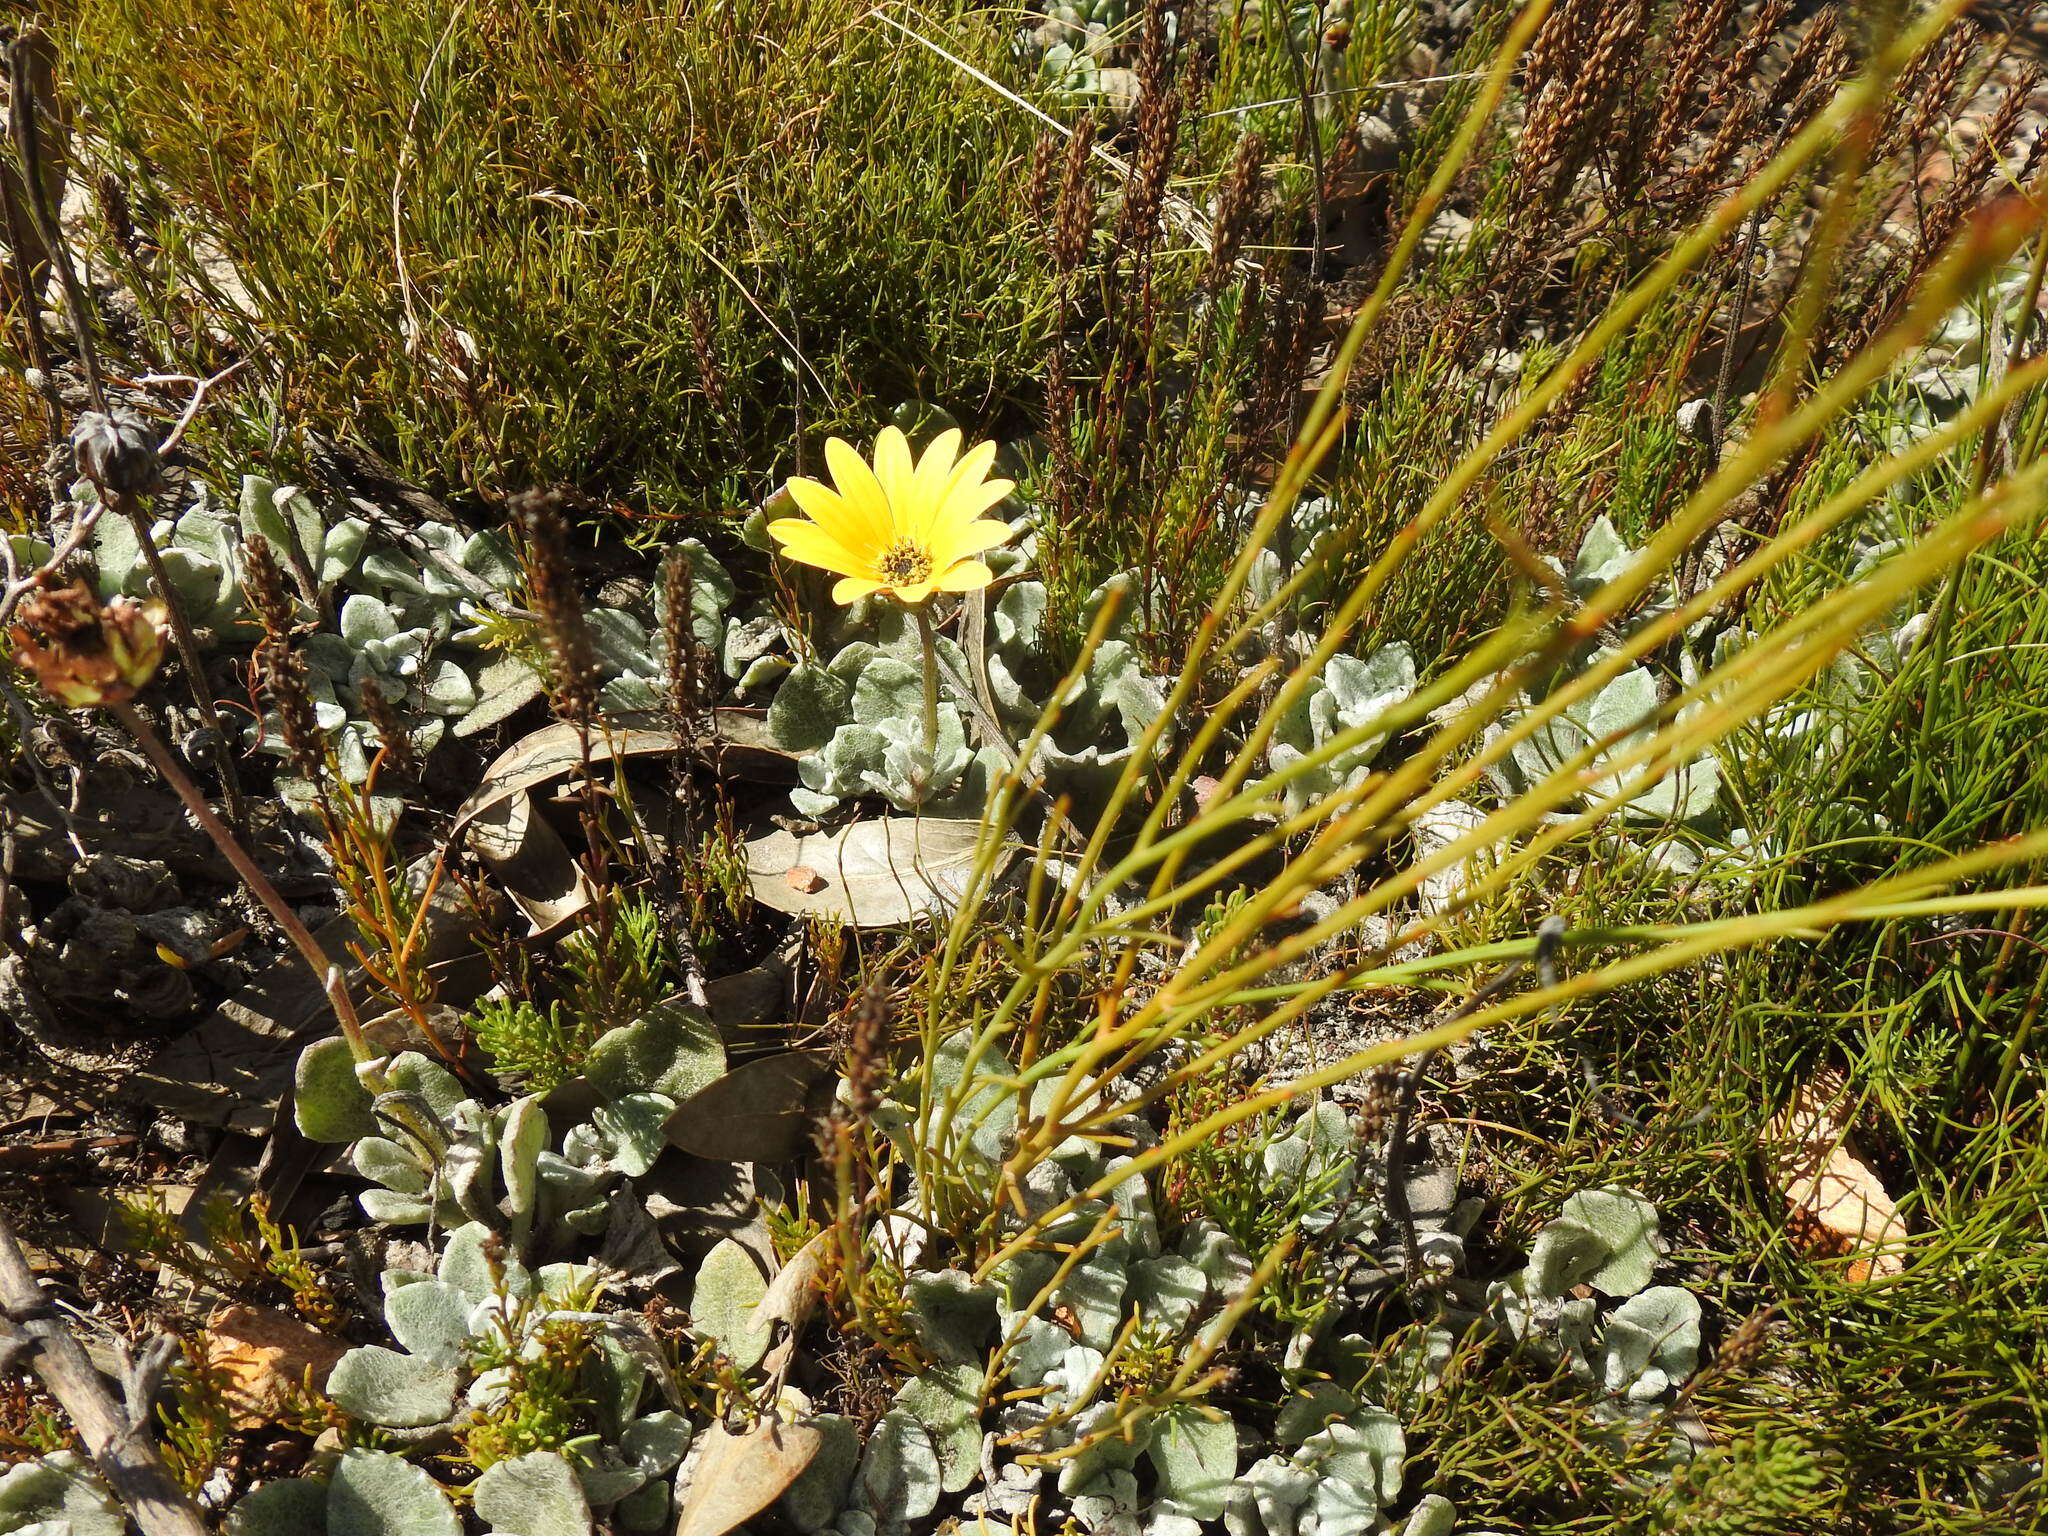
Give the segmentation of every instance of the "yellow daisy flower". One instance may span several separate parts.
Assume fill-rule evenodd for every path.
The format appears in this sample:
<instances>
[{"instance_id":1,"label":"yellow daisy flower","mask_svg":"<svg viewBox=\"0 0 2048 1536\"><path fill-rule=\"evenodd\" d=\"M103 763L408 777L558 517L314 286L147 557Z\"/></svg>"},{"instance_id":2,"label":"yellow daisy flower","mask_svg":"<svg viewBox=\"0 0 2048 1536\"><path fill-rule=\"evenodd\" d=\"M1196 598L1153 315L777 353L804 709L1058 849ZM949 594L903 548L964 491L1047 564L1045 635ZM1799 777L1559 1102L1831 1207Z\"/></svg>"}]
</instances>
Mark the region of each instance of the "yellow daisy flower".
<instances>
[{"instance_id":1,"label":"yellow daisy flower","mask_svg":"<svg viewBox=\"0 0 2048 1536\"><path fill-rule=\"evenodd\" d=\"M891 426L879 434L872 468L849 443L829 439L824 452L834 487L801 476L789 480L787 489L806 517L781 519L766 526L789 558L841 574L830 596L844 605L883 589L908 606L920 605L935 591L973 591L995 579L987 563L973 557L1010 539L1012 531L1006 523L982 517L1014 488L1012 480L987 478L997 444L985 441L960 454L962 435L956 428L943 432L915 462L903 432Z\"/></svg>"}]
</instances>

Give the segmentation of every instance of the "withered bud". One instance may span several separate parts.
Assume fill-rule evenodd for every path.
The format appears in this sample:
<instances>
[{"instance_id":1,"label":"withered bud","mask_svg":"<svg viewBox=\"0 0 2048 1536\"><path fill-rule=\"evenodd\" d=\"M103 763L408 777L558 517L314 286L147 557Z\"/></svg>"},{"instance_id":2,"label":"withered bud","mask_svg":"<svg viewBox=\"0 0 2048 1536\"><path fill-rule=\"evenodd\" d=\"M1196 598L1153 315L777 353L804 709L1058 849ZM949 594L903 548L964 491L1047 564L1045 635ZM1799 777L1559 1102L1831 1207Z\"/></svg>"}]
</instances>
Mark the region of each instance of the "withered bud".
<instances>
[{"instance_id":1,"label":"withered bud","mask_svg":"<svg viewBox=\"0 0 2048 1536\"><path fill-rule=\"evenodd\" d=\"M38 588L23 601L8 631L14 662L61 705L80 708L128 702L155 675L164 653L162 604L118 598L103 604L82 580L66 586Z\"/></svg>"},{"instance_id":2,"label":"withered bud","mask_svg":"<svg viewBox=\"0 0 2048 1536\"><path fill-rule=\"evenodd\" d=\"M162 475L154 427L131 408L117 406L107 412L87 411L80 416L70 438L79 471L107 496L138 496L150 494L160 486Z\"/></svg>"}]
</instances>

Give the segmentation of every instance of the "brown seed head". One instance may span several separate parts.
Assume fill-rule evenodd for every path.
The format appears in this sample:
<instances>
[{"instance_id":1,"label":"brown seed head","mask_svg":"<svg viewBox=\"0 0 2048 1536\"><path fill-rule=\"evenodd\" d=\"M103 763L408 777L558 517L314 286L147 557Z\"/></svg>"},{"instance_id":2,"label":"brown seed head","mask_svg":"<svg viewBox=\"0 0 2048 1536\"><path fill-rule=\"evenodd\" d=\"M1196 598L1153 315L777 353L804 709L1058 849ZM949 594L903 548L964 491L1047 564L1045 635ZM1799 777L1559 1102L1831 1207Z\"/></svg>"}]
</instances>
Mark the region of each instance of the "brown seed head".
<instances>
[{"instance_id":1,"label":"brown seed head","mask_svg":"<svg viewBox=\"0 0 2048 1536\"><path fill-rule=\"evenodd\" d=\"M1217 193L1214 217L1214 239L1202 283L1203 291L1213 296L1218 293L1229 276L1255 220L1261 185L1264 153L1262 137L1255 132L1247 134L1239 143L1232 165Z\"/></svg>"},{"instance_id":2,"label":"brown seed head","mask_svg":"<svg viewBox=\"0 0 2048 1536\"><path fill-rule=\"evenodd\" d=\"M881 1081L885 1070L890 1031L890 1012L887 991L876 981L870 980L862 990L846 1058L847 1103L853 1114L863 1120L871 1116L881 1104Z\"/></svg>"},{"instance_id":3,"label":"brown seed head","mask_svg":"<svg viewBox=\"0 0 2048 1536\"><path fill-rule=\"evenodd\" d=\"M693 629L694 570L688 551L677 548L664 561L661 569L662 587L661 619L668 701L680 732L698 712L698 649Z\"/></svg>"},{"instance_id":4,"label":"brown seed head","mask_svg":"<svg viewBox=\"0 0 2048 1536\"><path fill-rule=\"evenodd\" d=\"M307 779L319 781L326 766L327 752L325 733L321 730L302 658L288 644L267 640L259 653L265 686L279 717L280 728L287 747L287 757L296 772Z\"/></svg>"},{"instance_id":5,"label":"brown seed head","mask_svg":"<svg viewBox=\"0 0 2048 1536\"><path fill-rule=\"evenodd\" d=\"M295 605L273 548L265 538L255 534L247 540L243 548L244 587L264 629L267 644L287 645L295 622Z\"/></svg>"},{"instance_id":6,"label":"brown seed head","mask_svg":"<svg viewBox=\"0 0 2048 1536\"><path fill-rule=\"evenodd\" d=\"M564 497L558 492L536 491L513 496L509 507L525 535L527 579L532 602L551 659L556 707L568 721L588 724L596 715L600 667L581 598L574 581L567 550L567 530L562 511Z\"/></svg>"},{"instance_id":7,"label":"brown seed head","mask_svg":"<svg viewBox=\"0 0 2048 1536\"><path fill-rule=\"evenodd\" d=\"M1095 213L1090 165L1097 124L1092 114L1084 114L1074 125L1063 170L1059 196L1047 245L1054 268L1064 273L1076 270L1087 253Z\"/></svg>"},{"instance_id":8,"label":"brown seed head","mask_svg":"<svg viewBox=\"0 0 2048 1536\"><path fill-rule=\"evenodd\" d=\"M163 609L154 599L142 604L121 596L103 604L82 580L62 587L45 586L31 593L22 603L8 632L14 662L58 702L71 709L128 702L153 677L163 657Z\"/></svg>"},{"instance_id":9,"label":"brown seed head","mask_svg":"<svg viewBox=\"0 0 2048 1536\"><path fill-rule=\"evenodd\" d=\"M364 679L359 689L362 706L385 754L385 762L390 771L408 779L414 775L417 765L412 748L412 741L392 704L374 677Z\"/></svg>"}]
</instances>

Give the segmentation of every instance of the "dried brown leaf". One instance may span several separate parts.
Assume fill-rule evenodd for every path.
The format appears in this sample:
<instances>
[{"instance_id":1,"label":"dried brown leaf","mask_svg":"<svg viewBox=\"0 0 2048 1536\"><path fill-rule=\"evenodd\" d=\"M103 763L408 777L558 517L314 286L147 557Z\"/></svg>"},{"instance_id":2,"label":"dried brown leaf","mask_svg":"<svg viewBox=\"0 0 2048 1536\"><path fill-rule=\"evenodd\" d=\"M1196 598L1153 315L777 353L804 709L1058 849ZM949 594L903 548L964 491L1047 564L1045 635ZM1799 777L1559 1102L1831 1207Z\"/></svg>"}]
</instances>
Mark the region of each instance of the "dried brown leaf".
<instances>
[{"instance_id":1,"label":"dried brown leaf","mask_svg":"<svg viewBox=\"0 0 2048 1536\"><path fill-rule=\"evenodd\" d=\"M349 1348L347 1342L312 1328L287 1314L266 1308L242 1305L218 1310L208 1322L205 1360L220 1377L234 1428L255 1429L279 1420L300 1399L310 1371L312 1388L319 1391L336 1360Z\"/></svg>"},{"instance_id":2,"label":"dried brown leaf","mask_svg":"<svg viewBox=\"0 0 2048 1536\"><path fill-rule=\"evenodd\" d=\"M1792 1103L1773 1121L1766 1149L1772 1173L1791 1208L1787 1226L1808 1256L1815 1259L1849 1258L1845 1277L1856 1283L1895 1276L1904 1270L1907 1228L1876 1172L1855 1152L1848 1125L1855 1104L1841 1074L1823 1070L1802 1085Z\"/></svg>"},{"instance_id":3,"label":"dried brown leaf","mask_svg":"<svg viewBox=\"0 0 2048 1536\"><path fill-rule=\"evenodd\" d=\"M817 1454L824 1437L813 1425L765 1420L736 1435L719 1424L709 1430L694 1469L675 1529L675 1536L723 1536L770 1506L798 1477Z\"/></svg>"}]
</instances>

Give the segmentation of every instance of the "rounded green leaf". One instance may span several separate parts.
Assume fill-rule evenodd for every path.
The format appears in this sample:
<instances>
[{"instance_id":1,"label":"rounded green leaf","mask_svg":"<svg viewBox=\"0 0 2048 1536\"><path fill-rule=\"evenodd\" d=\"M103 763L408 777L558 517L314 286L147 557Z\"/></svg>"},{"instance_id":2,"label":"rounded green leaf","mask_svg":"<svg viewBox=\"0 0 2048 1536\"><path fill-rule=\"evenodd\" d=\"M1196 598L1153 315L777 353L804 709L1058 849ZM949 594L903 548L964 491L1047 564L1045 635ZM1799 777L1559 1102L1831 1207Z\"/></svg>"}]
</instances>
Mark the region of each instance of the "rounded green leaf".
<instances>
[{"instance_id":1,"label":"rounded green leaf","mask_svg":"<svg viewBox=\"0 0 2048 1536\"><path fill-rule=\"evenodd\" d=\"M567 1461L556 1452L541 1450L494 1463L476 1481L473 1492L476 1512L496 1531L511 1536L587 1536L591 1529L591 1514L581 1485Z\"/></svg>"},{"instance_id":2,"label":"rounded green leaf","mask_svg":"<svg viewBox=\"0 0 2048 1536\"><path fill-rule=\"evenodd\" d=\"M63 1451L17 1464L0 1477L0 1530L49 1532L53 1536L124 1536L126 1518L89 1461L77 1452Z\"/></svg>"},{"instance_id":3,"label":"rounded green leaf","mask_svg":"<svg viewBox=\"0 0 2048 1536\"><path fill-rule=\"evenodd\" d=\"M225 1521L226 1536L323 1536L326 1526L327 1483L306 1477L276 1479L261 1486L236 1503Z\"/></svg>"},{"instance_id":4,"label":"rounded green leaf","mask_svg":"<svg viewBox=\"0 0 2048 1536\"><path fill-rule=\"evenodd\" d=\"M439 1367L459 1364L469 1333L469 1318L475 1304L463 1290L442 1280L428 1280L395 1288L385 1299L384 1313L393 1336L408 1353Z\"/></svg>"},{"instance_id":5,"label":"rounded green leaf","mask_svg":"<svg viewBox=\"0 0 2048 1536\"><path fill-rule=\"evenodd\" d=\"M659 1093L681 1101L719 1078L725 1072L725 1053L715 1025L701 1012L678 996L659 1001L632 1024L607 1032L594 1044L585 1062L585 1076L606 1098L617 1099L636 1093Z\"/></svg>"},{"instance_id":6,"label":"rounded green leaf","mask_svg":"<svg viewBox=\"0 0 2048 1536\"><path fill-rule=\"evenodd\" d=\"M1154 1432L1147 1452L1156 1470L1159 1495L1172 1500L1175 1513L1203 1522L1221 1519L1225 1501L1237 1471L1238 1443L1236 1426L1229 1417L1211 1418L1192 1408L1176 1408L1156 1419Z\"/></svg>"},{"instance_id":7,"label":"rounded green leaf","mask_svg":"<svg viewBox=\"0 0 2048 1536\"><path fill-rule=\"evenodd\" d=\"M627 1426L619 1439L619 1451L648 1477L658 1477L672 1471L687 1453L692 1437L692 1428L687 1418L672 1410L663 1409L643 1416Z\"/></svg>"},{"instance_id":8,"label":"rounded green leaf","mask_svg":"<svg viewBox=\"0 0 2048 1536\"><path fill-rule=\"evenodd\" d=\"M346 1143L377 1134L379 1127L372 1110L372 1097L356 1077L356 1060L346 1040L338 1037L317 1041L301 1052L295 1071L294 1090L294 1114L301 1132L314 1142Z\"/></svg>"},{"instance_id":9,"label":"rounded green leaf","mask_svg":"<svg viewBox=\"0 0 2048 1536\"><path fill-rule=\"evenodd\" d=\"M457 1385L456 1369L380 1346L361 1346L343 1355L333 1368L327 1386L328 1395L349 1414L366 1422L396 1428L420 1427L445 1421L451 1412ZM409 1285L393 1296L419 1288Z\"/></svg>"},{"instance_id":10,"label":"rounded green leaf","mask_svg":"<svg viewBox=\"0 0 2048 1536\"><path fill-rule=\"evenodd\" d=\"M364 1136L356 1142L350 1153L351 1162L359 1174L381 1185L387 1190L403 1196L424 1196L428 1183L428 1174L414 1154L398 1142L379 1136Z\"/></svg>"},{"instance_id":11,"label":"rounded green leaf","mask_svg":"<svg viewBox=\"0 0 2048 1536\"><path fill-rule=\"evenodd\" d=\"M1578 1192L1565 1200L1561 1217L1595 1234L1604 1250L1604 1259L1588 1278L1593 1287L1609 1297L1629 1297L1648 1284L1660 1255L1658 1214L1650 1200L1632 1191L1611 1187Z\"/></svg>"},{"instance_id":12,"label":"rounded green leaf","mask_svg":"<svg viewBox=\"0 0 2048 1536\"><path fill-rule=\"evenodd\" d=\"M427 1472L398 1456L378 1451L352 1450L342 1454L328 1487L326 1504L327 1536L462 1536L462 1523L446 1494Z\"/></svg>"},{"instance_id":13,"label":"rounded green leaf","mask_svg":"<svg viewBox=\"0 0 2048 1536\"><path fill-rule=\"evenodd\" d=\"M770 1341L769 1330L749 1331L754 1310L767 1291L767 1283L753 1255L739 1243L727 1237L708 1253L695 1279L690 1309L693 1327L716 1340L741 1370L751 1369L763 1357Z\"/></svg>"},{"instance_id":14,"label":"rounded green leaf","mask_svg":"<svg viewBox=\"0 0 2048 1536\"><path fill-rule=\"evenodd\" d=\"M811 751L823 747L850 717L851 690L847 682L827 668L808 662L793 669L783 680L768 708L767 721L770 738L779 746L792 752Z\"/></svg>"}]
</instances>

